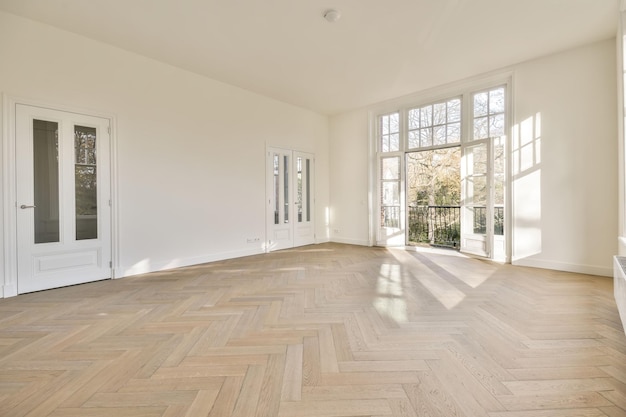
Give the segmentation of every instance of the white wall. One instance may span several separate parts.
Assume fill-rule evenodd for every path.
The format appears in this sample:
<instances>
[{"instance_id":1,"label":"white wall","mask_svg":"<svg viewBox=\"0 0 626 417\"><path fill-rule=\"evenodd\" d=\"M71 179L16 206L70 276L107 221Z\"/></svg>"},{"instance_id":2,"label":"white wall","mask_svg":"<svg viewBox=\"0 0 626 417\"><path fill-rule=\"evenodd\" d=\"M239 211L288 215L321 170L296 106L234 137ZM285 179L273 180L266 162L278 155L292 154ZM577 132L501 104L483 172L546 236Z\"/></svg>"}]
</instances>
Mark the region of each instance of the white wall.
<instances>
[{"instance_id":1,"label":"white wall","mask_svg":"<svg viewBox=\"0 0 626 417\"><path fill-rule=\"evenodd\" d=\"M35 22L0 12L0 91L10 96L116 115L119 222L119 256L115 274L124 275L152 271L170 267L263 252L260 244L247 244L246 237L265 237L265 146L284 147L316 154L316 192L317 240L328 240L328 231L324 220L329 203L328 170L328 117L273 100L131 53Z\"/></svg>"},{"instance_id":2,"label":"white wall","mask_svg":"<svg viewBox=\"0 0 626 417\"><path fill-rule=\"evenodd\" d=\"M610 40L518 65L515 69L514 98L515 106L514 144L513 181L513 205L514 217L513 262L518 264L612 276L612 257L617 251L618 164L617 151L617 101L615 41Z\"/></svg>"},{"instance_id":3,"label":"white wall","mask_svg":"<svg viewBox=\"0 0 626 417\"><path fill-rule=\"evenodd\" d=\"M331 118L330 129L330 149L331 159L330 170L332 203L330 213L331 229L331 240L343 243L365 245L369 245L368 182L369 153L368 124L368 113L362 109L342 114Z\"/></svg>"},{"instance_id":4,"label":"white wall","mask_svg":"<svg viewBox=\"0 0 626 417\"><path fill-rule=\"evenodd\" d=\"M612 275L612 256L617 252L617 133L615 63L615 40L609 40L507 68L514 76L513 113L514 142L513 151L513 203L512 258L515 264L604 275ZM331 230L339 229L340 233L331 235L333 240L352 242L367 241L368 219L362 213L360 201L368 196L367 130L368 109L360 109L331 118L331 225ZM441 91L454 90L453 86L443 86ZM436 94L436 89L427 94Z\"/></svg>"}]
</instances>

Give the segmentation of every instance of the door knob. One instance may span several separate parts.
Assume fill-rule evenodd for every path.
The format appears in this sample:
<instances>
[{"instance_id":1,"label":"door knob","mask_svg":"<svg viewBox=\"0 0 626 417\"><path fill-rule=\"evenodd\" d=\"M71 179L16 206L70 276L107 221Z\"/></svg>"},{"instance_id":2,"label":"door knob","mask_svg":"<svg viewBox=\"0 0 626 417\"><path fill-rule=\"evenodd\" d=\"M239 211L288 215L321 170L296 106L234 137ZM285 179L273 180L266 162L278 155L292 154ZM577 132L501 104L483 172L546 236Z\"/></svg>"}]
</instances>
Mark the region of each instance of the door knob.
<instances>
[{"instance_id":1,"label":"door knob","mask_svg":"<svg viewBox=\"0 0 626 417\"><path fill-rule=\"evenodd\" d=\"M25 205L23 203L20 207L21 209L34 208L37 206L33 205Z\"/></svg>"}]
</instances>

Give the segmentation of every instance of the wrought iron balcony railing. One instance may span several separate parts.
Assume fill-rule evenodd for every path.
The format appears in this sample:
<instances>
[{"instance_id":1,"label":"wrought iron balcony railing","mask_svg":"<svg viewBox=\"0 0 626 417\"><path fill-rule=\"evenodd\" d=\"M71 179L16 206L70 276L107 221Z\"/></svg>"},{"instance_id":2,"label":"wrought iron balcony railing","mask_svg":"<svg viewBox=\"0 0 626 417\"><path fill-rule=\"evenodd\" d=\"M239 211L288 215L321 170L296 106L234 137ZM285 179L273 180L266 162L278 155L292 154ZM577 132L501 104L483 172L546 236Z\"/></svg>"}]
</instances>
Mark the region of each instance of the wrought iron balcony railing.
<instances>
[{"instance_id":1,"label":"wrought iron balcony railing","mask_svg":"<svg viewBox=\"0 0 626 417\"><path fill-rule=\"evenodd\" d=\"M440 246L458 249L460 246L460 206L409 206L408 211L409 243L426 243L435 246Z\"/></svg>"},{"instance_id":2,"label":"wrought iron balcony railing","mask_svg":"<svg viewBox=\"0 0 626 417\"><path fill-rule=\"evenodd\" d=\"M430 245L460 249L461 224L461 206L408 206L408 243L413 244L425 243ZM400 227L400 206L383 206L381 212L381 224L385 227ZM486 234L487 212L486 207L475 206L470 208L473 212L473 232L477 234ZM494 207L494 235L502 235L504 231L504 207Z\"/></svg>"}]
</instances>

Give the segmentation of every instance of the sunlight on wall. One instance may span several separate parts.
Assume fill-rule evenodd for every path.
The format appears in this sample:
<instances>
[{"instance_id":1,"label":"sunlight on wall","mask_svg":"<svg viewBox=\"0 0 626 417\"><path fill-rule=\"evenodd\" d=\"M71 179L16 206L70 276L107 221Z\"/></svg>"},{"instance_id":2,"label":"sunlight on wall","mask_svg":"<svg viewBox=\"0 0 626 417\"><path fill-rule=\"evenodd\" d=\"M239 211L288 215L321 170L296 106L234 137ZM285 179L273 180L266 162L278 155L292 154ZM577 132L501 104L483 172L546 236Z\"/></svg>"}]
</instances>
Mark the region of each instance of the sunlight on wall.
<instances>
[{"instance_id":1,"label":"sunlight on wall","mask_svg":"<svg viewBox=\"0 0 626 417\"><path fill-rule=\"evenodd\" d=\"M147 258L134 264L131 268L127 269L123 272L122 276L128 276L142 274L147 273L152 271L151 266L150 260L151 259Z\"/></svg>"},{"instance_id":2,"label":"sunlight on wall","mask_svg":"<svg viewBox=\"0 0 626 417\"><path fill-rule=\"evenodd\" d=\"M378 296L374 302L374 306L377 311L390 317L397 322L407 322L407 305L403 293L402 273L400 265L382 264L381 266L377 284L377 292Z\"/></svg>"},{"instance_id":3,"label":"sunlight on wall","mask_svg":"<svg viewBox=\"0 0 626 417\"><path fill-rule=\"evenodd\" d=\"M512 171L514 199L513 209L514 213L514 235L513 246L514 260L542 253L541 218L541 112L536 114L513 126L512 151Z\"/></svg>"},{"instance_id":4,"label":"sunlight on wall","mask_svg":"<svg viewBox=\"0 0 626 417\"><path fill-rule=\"evenodd\" d=\"M326 206L324 212L325 210L325 220L324 227L325 239L329 239L331 235L330 233L331 223L330 207Z\"/></svg>"}]
</instances>

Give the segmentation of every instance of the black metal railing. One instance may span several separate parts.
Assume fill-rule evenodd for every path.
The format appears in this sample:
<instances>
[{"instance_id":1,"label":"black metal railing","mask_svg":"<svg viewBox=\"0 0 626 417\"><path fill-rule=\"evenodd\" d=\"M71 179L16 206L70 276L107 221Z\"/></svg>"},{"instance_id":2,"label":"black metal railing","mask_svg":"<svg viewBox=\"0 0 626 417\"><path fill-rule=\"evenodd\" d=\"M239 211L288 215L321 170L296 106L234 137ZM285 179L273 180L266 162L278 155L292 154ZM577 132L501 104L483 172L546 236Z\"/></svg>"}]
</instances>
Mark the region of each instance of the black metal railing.
<instances>
[{"instance_id":1,"label":"black metal railing","mask_svg":"<svg viewBox=\"0 0 626 417\"><path fill-rule=\"evenodd\" d=\"M479 234L485 234L487 229L486 223L487 223L486 215L487 211L487 207L479 207L475 206L471 208L474 212L473 221L473 229L474 233ZM504 235L504 207L494 207L494 235Z\"/></svg>"},{"instance_id":2,"label":"black metal railing","mask_svg":"<svg viewBox=\"0 0 626 417\"><path fill-rule=\"evenodd\" d=\"M408 216L409 230L409 243L425 243L436 246L441 246L459 249L460 245L460 206L409 206Z\"/></svg>"},{"instance_id":3,"label":"black metal railing","mask_svg":"<svg viewBox=\"0 0 626 417\"><path fill-rule=\"evenodd\" d=\"M409 235L408 242L414 244L425 243L430 245L460 249L461 224L461 206L408 206L408 225ZM470 208L474 212L473 219L473 232L477 234L485 234L487 229L487 211L486 207L475 206ZM382 224L387 227L398 227L399 219L399 207L386 207L382 212ZM494 218L493 223L494 235L504 235L504 207L494 207Z\"/></svg>"}]
</instances>

